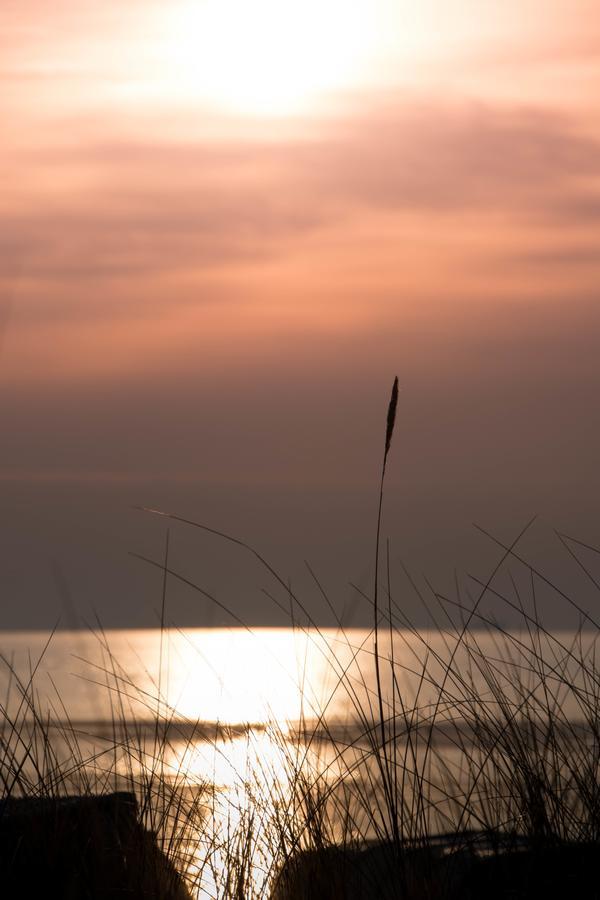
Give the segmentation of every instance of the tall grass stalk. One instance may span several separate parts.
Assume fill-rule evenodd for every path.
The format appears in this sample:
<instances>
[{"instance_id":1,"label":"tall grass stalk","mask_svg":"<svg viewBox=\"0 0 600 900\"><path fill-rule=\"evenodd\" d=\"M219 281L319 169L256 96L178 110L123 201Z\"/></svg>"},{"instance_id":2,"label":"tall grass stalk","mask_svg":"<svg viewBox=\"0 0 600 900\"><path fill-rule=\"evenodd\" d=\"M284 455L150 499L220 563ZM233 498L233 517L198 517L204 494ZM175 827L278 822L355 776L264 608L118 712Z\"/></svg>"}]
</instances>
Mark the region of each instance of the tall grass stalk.
<instances>
[{"instance_id":1,"label":"tall grass stalk","mask_svg":"<svg viewBox=\"0 0 600 900\"><path fill-rule=\"evenodd\" d=\"M379 723L381 735L381 746L382 760L385 771L384 783L386 788L386 800L390 808L394 807L394 813L391 818L393 836L397 844L399 836L397 827L398 819L395 803L397 792L393 788L395 780L393 776L386 748L387 744L383 696L381 678L379 644L379 576L381 531L384 488L387 460L391 445L396 417L399 385L397 375L394 380L387 415L385 440L381 474L376 531L373 601L374 635L374 652L378 707L379 711Z\"/></svg>"}]
</instances>

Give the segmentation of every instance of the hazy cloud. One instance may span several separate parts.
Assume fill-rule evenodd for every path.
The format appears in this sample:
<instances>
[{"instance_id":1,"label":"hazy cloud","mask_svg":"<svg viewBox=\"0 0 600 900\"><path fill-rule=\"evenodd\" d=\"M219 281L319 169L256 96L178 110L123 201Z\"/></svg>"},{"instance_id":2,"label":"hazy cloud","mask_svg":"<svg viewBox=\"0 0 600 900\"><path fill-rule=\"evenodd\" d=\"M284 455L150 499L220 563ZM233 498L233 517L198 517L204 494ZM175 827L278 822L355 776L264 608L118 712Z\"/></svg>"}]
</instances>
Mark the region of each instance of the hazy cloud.
<instances>
[{"instance_id":1,"label":"hazy cloud","mask_svg":"<svg viewBox=\"0 0 600 900\"><path fill-rule=\"evenodd\" d=\"M600 172L600 143L584 133L577 123L551 113L477 106L409 106L399 97L383 107L327 127L324 134L310 141L201 146L113 142L54 151L14 162L14 184L0 219L5 273L25 259L29 279L77 281L83 283L104 278L133 277L184 268L197 271L285 255L295 241L368 212L452 214L473 213L483 218L503 212L538 225L556 228L599 222L600 198L594 185ZM36 180L66 185L49 195L37 189Z\"/></svg>"}]
</instances>

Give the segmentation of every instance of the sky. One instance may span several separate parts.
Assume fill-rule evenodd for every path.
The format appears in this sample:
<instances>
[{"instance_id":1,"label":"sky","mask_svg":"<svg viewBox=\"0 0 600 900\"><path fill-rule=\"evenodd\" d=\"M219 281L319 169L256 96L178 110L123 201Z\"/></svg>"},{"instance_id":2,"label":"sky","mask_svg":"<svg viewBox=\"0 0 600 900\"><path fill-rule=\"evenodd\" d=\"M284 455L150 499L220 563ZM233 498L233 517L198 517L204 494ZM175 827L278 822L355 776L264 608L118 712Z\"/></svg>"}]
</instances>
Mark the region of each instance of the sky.
<instances>
[{"instance_id":1,"label":"sky","mask_svg":"<svg viewBox=\"0 0 600 900\"><path fill-rule=\"evenodd\" d=\"M162 573L133 554L163 560L167 521L134 508L140 505L168 510L251 542L302 595L317 622L329 617L306 560L346 622L365 624L371 612L354 587L370 591L379 477L389 390L398 374L401 394L386 487L384 532L389 537L395 592L415 621L424 611L405 579L403 566L444 593L454 591L455 575L483 577L502 551L473 522L507 542L536 514L524 551L542 569L563 578L562 563L572 563L554 530L600 545L598 518L600 275L600 29L596 0L419 1L391 0L132 0L127 4L86 0L4 0L0 22L0 422L0 556L3 585L0 628L42 628L100 620L105 627L156 625ZM249 624L284 624L271 578L247 552L194 528L171 524L169 565ZM168 582L168 619L180 625L217 625L232 621L221 607L174 576ZM564 607L555 596L547 602L548 622L561 624Z\"/></svg>"}]
</instances>

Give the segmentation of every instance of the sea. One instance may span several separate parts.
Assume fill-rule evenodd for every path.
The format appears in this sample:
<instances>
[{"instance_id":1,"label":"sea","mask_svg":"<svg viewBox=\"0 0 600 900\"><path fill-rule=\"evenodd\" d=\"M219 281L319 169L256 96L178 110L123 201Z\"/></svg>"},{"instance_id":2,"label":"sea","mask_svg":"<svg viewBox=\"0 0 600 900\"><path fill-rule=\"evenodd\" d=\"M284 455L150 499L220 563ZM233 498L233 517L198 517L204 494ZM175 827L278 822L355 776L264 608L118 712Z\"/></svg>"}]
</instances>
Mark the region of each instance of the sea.
<instances>
[{"instance_id":1,"label":"sea","mask_svg":"<svg viewBox=\"0 0 600 900\"><path fill-rule=\"evenodd\" d=\"M265 833L270 814L279 815L301 783L328 794L330 825L335 840L335 803L354 804L352 819L362 837L371 838L386 824L375 811L386 806L381 784L391 760L400 760L405 795L411 786L406 763L426 774L434 810L441 810L449 795L448 779L457 793L469 775L469 747L477 741L478 722L500 720L526 730L552 709L561 727L583 728L592 699L596 633L580 632L434 630L433 631L293 628L207 628L34 632L0 632L0 772L4 781L35 792L41 783L66 792L137 788L141 791L158 781L178 795L185 793L198 816L198 832L205 832L210 818L211 847L187 835L186 872L194 871L200 897L219 897L219 864L205 859L247 823L259 808ZM261 847L255 871L266 872L275 851Z\"/></svg>"}]
</instances>

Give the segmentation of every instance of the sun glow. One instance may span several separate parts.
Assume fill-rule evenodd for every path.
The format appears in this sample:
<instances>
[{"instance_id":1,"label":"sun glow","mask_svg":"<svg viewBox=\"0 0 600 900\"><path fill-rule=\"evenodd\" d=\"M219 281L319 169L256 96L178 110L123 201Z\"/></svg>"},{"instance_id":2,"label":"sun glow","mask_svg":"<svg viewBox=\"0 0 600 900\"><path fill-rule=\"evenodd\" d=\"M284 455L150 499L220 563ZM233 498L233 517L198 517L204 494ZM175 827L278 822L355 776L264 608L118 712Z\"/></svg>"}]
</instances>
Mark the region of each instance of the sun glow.
<instances>
[{"instance_id":1,"label":"sun glow","mask_svg":"<svg viewBox=\"0 0 600 900\"><path fill-rule=\"evenodd\" d=\"M319 95L358 82L364 73L373 47L374 20L367 0L195 0L170 9L161 40L171 89L183 95L193 95L239 112L273 114L292 112L312 101Z\"/></svg>"}]
</instances>

